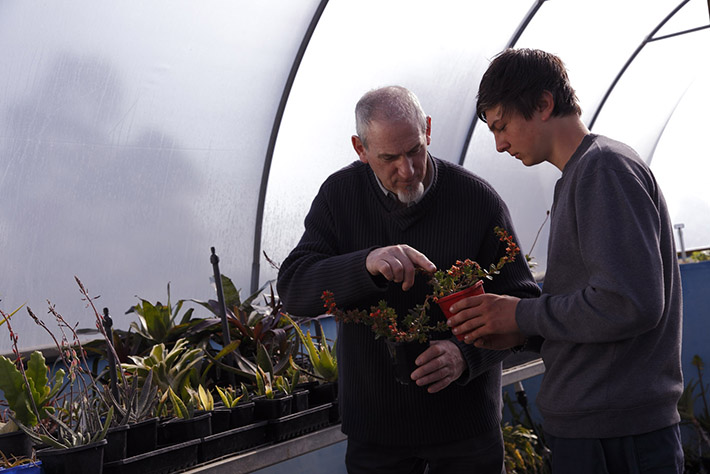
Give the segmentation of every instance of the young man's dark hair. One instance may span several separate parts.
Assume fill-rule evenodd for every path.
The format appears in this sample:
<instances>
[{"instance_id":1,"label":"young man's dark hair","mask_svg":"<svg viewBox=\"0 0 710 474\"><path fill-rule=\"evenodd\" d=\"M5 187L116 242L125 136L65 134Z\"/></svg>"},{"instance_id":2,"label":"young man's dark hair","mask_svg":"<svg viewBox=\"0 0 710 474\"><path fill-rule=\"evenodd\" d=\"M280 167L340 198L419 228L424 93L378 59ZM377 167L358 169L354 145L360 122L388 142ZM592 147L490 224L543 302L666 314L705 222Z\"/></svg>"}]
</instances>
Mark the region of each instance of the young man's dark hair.
<instances>
[{"instance_id":1,"label":"young man's dark hair","mask_svg":"<svg viewBox=\"0 0 710 474\"><path fill-rule=\"evenodd\" d=\"M553 117L573 114L581 115L581 110L574 90L571 86L564 64L557 56L543 51L531 49L508 49L499 54L491 64L481 80L476 111L479 118L486 123L485 111L499 104L505 113L511 110L516 111L529 120L539 105L538 101L543 91L549 91L554 99ZM519 81L520 77L525 77L526 81Z\"/></svg>"}]
</instances>

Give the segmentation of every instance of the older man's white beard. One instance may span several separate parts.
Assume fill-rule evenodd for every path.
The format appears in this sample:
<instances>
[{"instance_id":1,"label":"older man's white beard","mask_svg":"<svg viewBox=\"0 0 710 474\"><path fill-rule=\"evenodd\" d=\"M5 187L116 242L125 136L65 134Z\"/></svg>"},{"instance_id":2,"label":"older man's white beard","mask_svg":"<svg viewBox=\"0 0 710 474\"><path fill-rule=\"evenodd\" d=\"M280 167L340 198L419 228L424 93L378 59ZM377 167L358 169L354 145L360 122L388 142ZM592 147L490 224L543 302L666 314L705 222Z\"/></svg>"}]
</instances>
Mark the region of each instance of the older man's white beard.
<instances>
[{"instance_id":1,"label":"older man's white beard","mask_svg":"<svg viewBox=\"0 0 710 474\"><path fill-rule=\"evenodd\" d=\"M424 188L423 183L420 182L413 186L410 186L403 190L399 190L397 193L398 200L402 203L409 204L416 201L421 198L424 192Z\"/></svg>"}]
</instances>

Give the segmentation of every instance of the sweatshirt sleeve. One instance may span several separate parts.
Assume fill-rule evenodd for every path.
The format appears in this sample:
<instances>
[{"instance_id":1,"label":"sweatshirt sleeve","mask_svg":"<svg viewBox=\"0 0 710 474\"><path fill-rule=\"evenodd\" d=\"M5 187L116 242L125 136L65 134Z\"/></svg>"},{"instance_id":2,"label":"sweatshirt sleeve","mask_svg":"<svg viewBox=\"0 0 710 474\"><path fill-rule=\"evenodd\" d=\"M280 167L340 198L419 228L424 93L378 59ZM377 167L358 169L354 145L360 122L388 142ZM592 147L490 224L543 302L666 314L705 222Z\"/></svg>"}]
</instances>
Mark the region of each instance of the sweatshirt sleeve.
<instances>
[{"instance_id":1,"label":"sweatshirt sleeve","mask_svg":"<svg viewBox=\"0 0 710 474\"><path fill-rule=\"evenodd\" d=\"M651 176L629 167L611 166L583 174L571 191L553 211L547 273L540 299L520 301L516 311L518 325L524 334L541 336L548 340L560 340L579 343L604 343L629 338L649 330L659 323L664 310L663 269L659 246L661 220L657 205L658 191Z\"/></svg>"},{"instance_id":2,"label":"sweatshirt sleeve","mask_svg":"<svg viewBox=\"0 0 710 474\"><path fill-rule=\"evenodd\" d=\"M485 292L515 296L522 299L534 299L540 295L540 288L534 280L524 255L518 255L513 262L506 264L496 276L491 280L484 281ZM467 370L457 383L465 384L498 365L506 358L512 354L511 350L496 351L478 348L473 345L458 341L455 337L451 339L460 349L467 365ZM492 234L485 239L481 252L491 263L496 262L505 254L505 246L496 235ZM506 204L501 200L499 210L492 227L499 226L509 232L515 242L519 242Z\"/></svg>"}]
</instances>

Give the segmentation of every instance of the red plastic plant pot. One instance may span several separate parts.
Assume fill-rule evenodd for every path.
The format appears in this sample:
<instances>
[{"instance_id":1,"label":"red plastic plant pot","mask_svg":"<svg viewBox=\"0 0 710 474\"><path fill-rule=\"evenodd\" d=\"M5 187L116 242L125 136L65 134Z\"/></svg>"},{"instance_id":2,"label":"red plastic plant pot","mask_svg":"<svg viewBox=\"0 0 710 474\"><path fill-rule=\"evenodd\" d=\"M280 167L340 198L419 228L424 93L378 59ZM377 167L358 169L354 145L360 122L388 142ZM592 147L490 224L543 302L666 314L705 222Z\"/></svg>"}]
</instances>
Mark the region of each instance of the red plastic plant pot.
<instances>
[{"instance_id":1,"label":"red plastic plant pot","mask_svg":"<svg viewBox=\"0 0 710 474\"><path fill-rule=\"evenodd\" d=\"M472 286L465 289L440 298L437 301L447 320L453 316L449 308L455 303L465 298L476 295L484 294L483 281L479 281ZM456 336L459 341L463 341L464 337L464 334L459 334Z\"/></svg>"}]
</instances>

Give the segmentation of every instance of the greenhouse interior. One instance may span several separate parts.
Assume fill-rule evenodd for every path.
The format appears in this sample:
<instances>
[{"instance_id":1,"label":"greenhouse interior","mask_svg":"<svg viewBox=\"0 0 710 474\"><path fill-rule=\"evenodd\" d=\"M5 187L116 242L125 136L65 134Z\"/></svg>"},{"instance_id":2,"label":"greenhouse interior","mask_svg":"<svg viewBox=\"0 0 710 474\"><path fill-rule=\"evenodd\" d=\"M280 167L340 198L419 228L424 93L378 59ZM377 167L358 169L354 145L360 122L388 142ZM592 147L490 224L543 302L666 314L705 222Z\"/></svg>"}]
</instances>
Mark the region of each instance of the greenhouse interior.
<instances>
[{"instance_id":1,"label":"greenhouse interior","mask_svg":"<svg viewBox=\"0 0 710 474\"><path fill-rule=\"evenodd\" d=\"M487 181L506 202L522 254L531 256L533 277L544 288L553 193L561 172L547 162L530 168L496 149L493 133L475 114L479 83L490 62L505 48L536 48L562 58L582 109L581 119L590 131L631 145L651 169L664 195L672 222L683 287L682 367L685 385L698 380L703 360L710 362L710 217L710 150L701 140L709 130L710 0L599 0L591 3L550 0L469 1L375 0L269 0L264 2L172 0L114 2L103 0L60 2L6 0L0 3L0 48L5 59L0 75L4 97L0 110L0 238L3 270L0 274L0 354L13 361L39 350L55 375L66 349L80 340L89 359L99 353L101 315L113 322L112 330L126 335L146 327L148 307L168 309L168 333L186 317L219 322L224 293L262 316L278 308L277 271L304 233L304 220L325 179L358 159L350 140L355 133L355 104L367 90L400 84L415 93L431 122L430 155L461 166ZM302 434L280 433L268 422L258 441L158 472L344 473L347 440L338 423L337 406L332 404L328 420ZM507 401L525 388L529 402L528 424L541 424L534 398L545 370L541 359L504 364L503 395ZM337 327L330 316L304 326L334 342ZM128 457L104 465L104 472L154 472L140 464L130 465ZM221 377L235 378L213 354L200 362L214 364ZM518 405L502 415L508 423L523 410ZM144 340L175 345L175 336L160 340L147 333ZM216 325L212 332L223 347L230 342ZM704 409L700 397L691 401L699 418ZM90 361L81 373L85 378L93 373ZM159 390L161 404L173 400ZM57 313L66 325L56 329ZM123 364L134 360L119 352ZM609 240L620 230L609 227ZM39 327L31 312L49 328Z\"/></svg>"}]
</instances>

